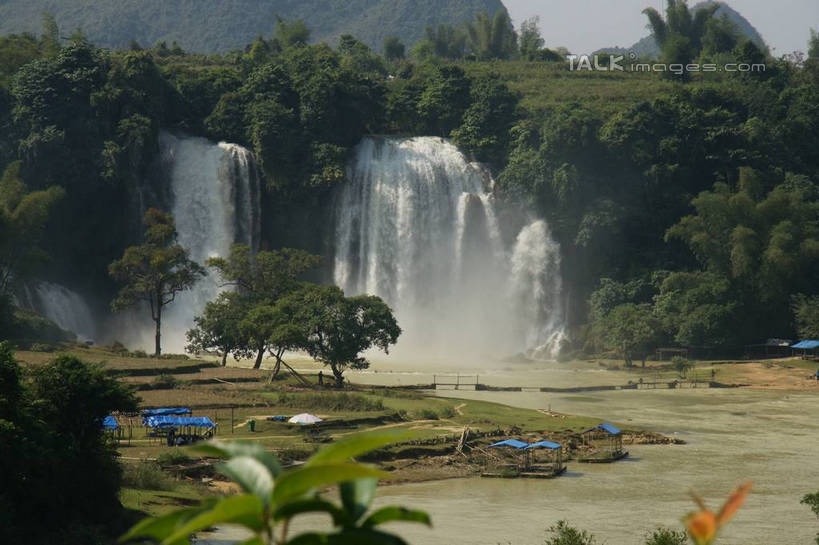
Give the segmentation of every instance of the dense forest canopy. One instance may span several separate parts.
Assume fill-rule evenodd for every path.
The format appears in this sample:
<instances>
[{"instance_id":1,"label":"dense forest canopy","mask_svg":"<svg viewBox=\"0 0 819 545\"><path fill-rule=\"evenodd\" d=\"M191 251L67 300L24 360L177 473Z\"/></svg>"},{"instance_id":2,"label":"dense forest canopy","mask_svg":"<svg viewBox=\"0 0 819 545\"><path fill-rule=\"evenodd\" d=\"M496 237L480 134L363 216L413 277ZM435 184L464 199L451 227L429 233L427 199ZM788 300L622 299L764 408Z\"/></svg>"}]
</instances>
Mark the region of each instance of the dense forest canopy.
<instances>
[{"instance_id":1,"label":"dense forest canopy","mask_svg":"<svg viewBox=\"0 0 819 545\"><path fill-rule=\"evenodd\" d=\"M434 135L451 138L462 150L488 165L497 180L496 194L509 210L525 207L547 218L562 247L574 349L627 351L635 356L663 342L699 346L738 345L774 336L790 338L810 329L810 303L817 294L819 222L819 63L815 34L808 58L774 59L741 35L720 41L706 14L682 52L692 61L766 62L765 72L699 74L677 79L660 74L571 72L559 54L546 48L535 23L528 21L516 32L505 12L480 15L468 24L430 26L411 51L398 39L387 40L389 54L383 55L351 35L340 36L337 46L311 45L311 29L302 22L278 19L274 35L256 39L240 52L201 57L163 43L151 49L110 50L97 47L79 32L64 40L53 19L46 16L43 35L9 35L0 40L0 163L18 191L53 192L42 247L53 264L39 272L72 278L75 285L114 292L105 267L140 237L138 204L157 154L160 127L242 144L253 151L264 172L264 236L267 246L294 246L294 231L312 231L302 246L317 253L325 235L315 225L329 225L328 199L344 178L351 150L367 134ZM617 331L612 325L626 315L639 316L639 331ZM667 55L681 54L671 39Z\"/></svg>"}]
</instances>

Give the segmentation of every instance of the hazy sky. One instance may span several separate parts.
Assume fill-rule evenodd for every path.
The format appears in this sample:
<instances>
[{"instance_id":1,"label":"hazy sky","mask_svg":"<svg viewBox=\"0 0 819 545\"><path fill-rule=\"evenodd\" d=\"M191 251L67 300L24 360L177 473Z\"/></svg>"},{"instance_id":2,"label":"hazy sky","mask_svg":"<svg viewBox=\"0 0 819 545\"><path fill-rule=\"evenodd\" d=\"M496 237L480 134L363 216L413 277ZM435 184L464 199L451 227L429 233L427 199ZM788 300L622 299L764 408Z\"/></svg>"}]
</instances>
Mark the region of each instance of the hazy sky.
<instances>
[{"instance_id":1,"label":"hazy sky","mask_svg":"<svg viewBox=\"0 0 819 545\"><path fill-rule=\"evenodd\" d=\"M548 47L566 46L572 53L589 53L602 47L615 46L628 47L647 34L645 17L641 12L643 8L652 6L664 12L665 0L503 0L517 27L522 20L535 15L539 16L542 33ZM805 51L811 26L819 31L819 0L727 0L727 4L740 13L757 29L777 56L797 50ZM699 0L689 0L689 5L695 5Z\"/></svg>"}]
</instances>

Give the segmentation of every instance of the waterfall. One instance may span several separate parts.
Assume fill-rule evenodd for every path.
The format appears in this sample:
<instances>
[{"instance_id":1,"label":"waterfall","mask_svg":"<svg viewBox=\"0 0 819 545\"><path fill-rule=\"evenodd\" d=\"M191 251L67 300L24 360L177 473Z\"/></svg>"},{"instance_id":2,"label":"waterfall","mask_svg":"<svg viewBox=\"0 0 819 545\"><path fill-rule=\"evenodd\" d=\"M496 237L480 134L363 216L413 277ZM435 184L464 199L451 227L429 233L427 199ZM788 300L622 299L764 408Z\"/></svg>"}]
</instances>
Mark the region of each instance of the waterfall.
<instances>
[{"instance_id":1,"label":"waterfall","mask_svg":"<svg viewBox=\"0 0 819 545\"><path fill-rule=\"evenodd\" d=\"M366 293L379 295L392 306L404 331L396 350L440 356L467 355L501 356L524 351L541 358L554 355L549 341L559 340L562 330L560 295L559 250L543 220L534 221L520 230L513 248L505 248L491 188L492 180L485 168L468 161L451 143L439 138L423 137L406 139L367 138L359 144L348 174L350 182L341 189L336 202L334 281L348 293Z\"/></svg>"},{"instance_id":2,"label":"waterfall","mask_svg":"<svg viewBox=\"0 0 819 545\"><path fill-rule=\"evenodd\" d=\"M32 294L27 284L23 286L24 300L19 302L25 306L37 311L63 329L75 333L80 340L95 340L97 332L93 315L89 307L80 295L59 284L47 282L38 282L35 287Z\"/></svg>"},{"instance_id":3,"label":"waterfall","mask_svg":"<svg viewBox=\"0 0 819 545\"><path fill-rule=\"evenodd\" d=\"M203 265L207 257L227 256L233 242L241 242L257 250L260 237L260 177L251 153L241 146L224 143L215 144L207 139L195 137L177 137L163 131L160 136L163 168L170 183L171 206L170 211L175 219L178 243L189 250L191 259ZM194 316L201 312L206 302L214 298L220 289L214 275L209 274L190 290L177 295L176 299L164 311L162 328L163 350L182 352L185 344L185 332L192 327Z\"/></svg>"}]
</instances>

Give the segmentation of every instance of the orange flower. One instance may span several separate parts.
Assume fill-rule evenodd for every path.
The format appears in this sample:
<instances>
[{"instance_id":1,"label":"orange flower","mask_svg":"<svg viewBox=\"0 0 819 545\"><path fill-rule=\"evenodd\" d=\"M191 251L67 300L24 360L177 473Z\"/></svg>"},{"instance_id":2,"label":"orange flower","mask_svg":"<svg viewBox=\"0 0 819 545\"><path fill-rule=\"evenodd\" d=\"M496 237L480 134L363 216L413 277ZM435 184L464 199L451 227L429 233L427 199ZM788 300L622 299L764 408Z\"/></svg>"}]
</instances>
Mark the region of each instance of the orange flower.
<instances>
[{"instance_id":1,"label":"orange flower","mask_svg":"<svg viewBox=\"0 0 819 545\"><path fill-rule=\"evenodd\" d=\"M717 514L707 509L702 499L696 495L692 494L695 502L700 506L700 511L691 513L684 519L690 536L697 545L709 545L713 542L720 527L732 517L743 503L751 488L751 483L747 482L739 487L731 494Z\"/></svg>"}]
</instances>

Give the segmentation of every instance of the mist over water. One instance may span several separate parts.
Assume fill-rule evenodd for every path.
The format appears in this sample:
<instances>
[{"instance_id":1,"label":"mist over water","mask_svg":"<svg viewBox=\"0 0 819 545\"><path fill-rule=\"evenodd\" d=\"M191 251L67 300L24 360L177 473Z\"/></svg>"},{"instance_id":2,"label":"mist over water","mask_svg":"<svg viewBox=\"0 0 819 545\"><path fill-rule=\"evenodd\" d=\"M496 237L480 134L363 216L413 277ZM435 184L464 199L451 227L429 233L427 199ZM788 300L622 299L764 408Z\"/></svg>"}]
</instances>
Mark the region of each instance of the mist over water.
<instances>
[{"instance_id":1,"label":"mist over water","mask_svg":"<svg viewBox=\"0 0 819 545\"><path fill-rule=\"evenodd\" d=\"M543 220L533 220L518 233L512 248L506 245L491 190L492 180L485 168L470 162L451 142L430 136L406 139L366 138L358 146L349 169L349 181L341 190L336 203L334 281L348 293L366 293L379 295L392 306L404 332L396 348L397 356L446 357L456 355L502 357L524 351L535 357L552 357L563 334L560 298L559 249Z\"/></svg>"}]
</instances>

